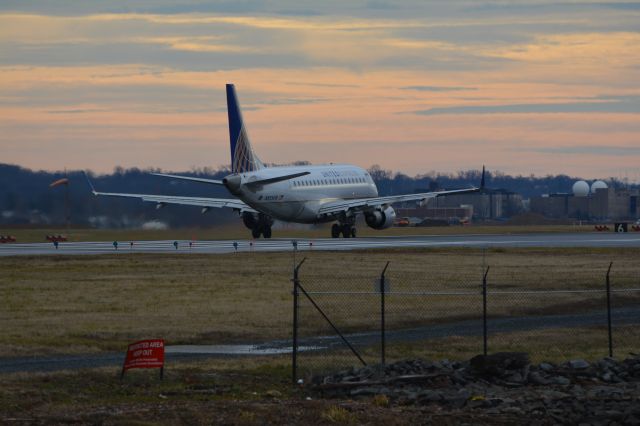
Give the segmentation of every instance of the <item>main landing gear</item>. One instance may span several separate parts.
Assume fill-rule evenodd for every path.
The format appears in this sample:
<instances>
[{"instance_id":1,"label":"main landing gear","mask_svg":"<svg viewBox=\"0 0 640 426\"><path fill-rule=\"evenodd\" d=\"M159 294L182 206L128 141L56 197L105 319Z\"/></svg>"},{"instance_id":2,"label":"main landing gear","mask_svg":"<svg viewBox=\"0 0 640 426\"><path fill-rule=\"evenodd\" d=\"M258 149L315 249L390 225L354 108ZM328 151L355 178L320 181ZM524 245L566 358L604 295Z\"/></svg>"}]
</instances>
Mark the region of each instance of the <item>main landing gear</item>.
<instances>
[{"instance_id":1,"label":"main landing gear","mask_svg":"<svg viewBox=\"0 0 640 426\"><path fill-rule=\"evenodd\" d=\"M265 238L271 238L272 234L272 230L270 225L260 225L262 226L257 226L255 227L251 230L252 236L255 240L256 239L260 238L261 233Z\"/></svg>"},{"instance_id":2,"label":"main landing gear","mask_svg":"<svg viewBox=\"0 0 640 426\"><path fill-rule=\"evenodd\" d=\"M332 238L339 238L341 234L345 238L355 238L357 234L355 225L348 223L336 223L332 225L331 234Z\"/></svg>"},{"instance_id":3,"label":"main landing gear","mask_svg":"<svg viewBox=\"0 0 640 426\"><path fill-rule=\"evenodd\" d=\"M272 232L273 218L262 213L255 214L255 213L244 212L242 215L243 222L247 228L251 229L251 234L254 239L260 238L261 234L265 238L271 238Z\"/></svg>"}]
</instances>

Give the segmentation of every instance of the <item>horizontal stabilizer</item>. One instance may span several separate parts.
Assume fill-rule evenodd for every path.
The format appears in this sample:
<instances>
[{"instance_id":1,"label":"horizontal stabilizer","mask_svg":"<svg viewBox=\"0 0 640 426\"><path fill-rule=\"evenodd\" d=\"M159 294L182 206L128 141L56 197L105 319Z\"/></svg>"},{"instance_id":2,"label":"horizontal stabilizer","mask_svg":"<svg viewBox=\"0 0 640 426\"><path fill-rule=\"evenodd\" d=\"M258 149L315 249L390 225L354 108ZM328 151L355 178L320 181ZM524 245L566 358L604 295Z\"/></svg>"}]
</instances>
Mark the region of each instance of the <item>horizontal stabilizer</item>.
<instances>
[{"instance_id":1,"label":"horizontal stabilizer","mask_svg":"<svg viewBox=\"0 0 640 426\"><path fill-rule=\"evenodd\" d=\"M256 186L269 184L278 182L286 180L292 179L310 174L310 172L301 172L297 173L270 178L247 182L246 185L251 186Z\"/></svg>"}]
</instances>

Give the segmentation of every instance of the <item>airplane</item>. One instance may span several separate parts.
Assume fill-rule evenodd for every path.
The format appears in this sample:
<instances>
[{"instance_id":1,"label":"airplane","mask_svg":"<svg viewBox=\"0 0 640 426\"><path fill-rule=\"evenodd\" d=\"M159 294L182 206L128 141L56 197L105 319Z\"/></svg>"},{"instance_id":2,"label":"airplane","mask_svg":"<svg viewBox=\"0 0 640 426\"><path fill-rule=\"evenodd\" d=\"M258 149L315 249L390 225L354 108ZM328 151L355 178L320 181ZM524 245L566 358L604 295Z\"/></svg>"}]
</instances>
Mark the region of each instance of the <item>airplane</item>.
<instances>
[{"instance_id":1,"label":"airplane","mask_svg":"<svg viewBox=\"0 0 640 426\"><path fill-rule=\"evenodd\" d=\"M212 198L122 193L97 192L87 177L92 193L96 196L103 196L137 198L143 201L156 203L157 209L169 204L199 206L204 214L212 208L230 208L238 213L246 227L250 229L253 238L271 238L274 219L289 222L308 224L335 222L331 228L331 238L356 238L356 217L360 214L364 215L365 223L373 229L380 230L391 227L396 217L392 204L412 201L422 206L430 199L441 196L477 192L484 188L484 166L480 186L463 189L389 196L379 196L376 185L367 170L354 165L340 164L266 167L256 154L251 145L233 84L226 84L226 90L231 158L231 173L221 180L157 173L152 174L163 177L212 185L223 185L235 198Z\"/></svg>"}]
</instances>

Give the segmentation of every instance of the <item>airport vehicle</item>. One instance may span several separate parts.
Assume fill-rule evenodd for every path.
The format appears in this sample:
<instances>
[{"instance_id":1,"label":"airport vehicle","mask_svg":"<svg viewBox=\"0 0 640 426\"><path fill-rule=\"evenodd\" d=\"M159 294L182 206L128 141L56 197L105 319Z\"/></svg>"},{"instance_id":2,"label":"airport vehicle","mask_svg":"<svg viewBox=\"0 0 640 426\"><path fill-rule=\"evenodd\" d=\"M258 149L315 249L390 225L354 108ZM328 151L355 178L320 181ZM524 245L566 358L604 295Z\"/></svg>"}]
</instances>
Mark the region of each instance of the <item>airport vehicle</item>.
<instances>
[{"instance_id":1,"label":"airport vehicle","mask_svg":"<svg viewBox=\"0 0 640 426\"><path fill-rule=\"evenodd\" d=\"M250 229L254 238L271 238L274 219L283 221L309 224L336 221L331 228L331 237L336 238L341 236L348 238L356 236L355 220L358 214L363 214L367 225L379 230L391 227L397 218L392 203L415 201L423 206L430 198L452 194L475 192L480 188L472 188L444 191L379 197L375 183L367 171L354 165L342 164L266 167L252 149L233 84L227 84L226 88L231 158L231 174L220 180L165 174L155 174L163 177L214 185L223 185L235 198L228 199L121 193L109 193L96 191L89 181L93 195L137 198L143 201L156 203L158 208L171 204L190 205L202 208L203 213L212 208L230 208L238 212L246 227ZM484 168L481 186L484 186Z\"/></svg>"}]
</instances>

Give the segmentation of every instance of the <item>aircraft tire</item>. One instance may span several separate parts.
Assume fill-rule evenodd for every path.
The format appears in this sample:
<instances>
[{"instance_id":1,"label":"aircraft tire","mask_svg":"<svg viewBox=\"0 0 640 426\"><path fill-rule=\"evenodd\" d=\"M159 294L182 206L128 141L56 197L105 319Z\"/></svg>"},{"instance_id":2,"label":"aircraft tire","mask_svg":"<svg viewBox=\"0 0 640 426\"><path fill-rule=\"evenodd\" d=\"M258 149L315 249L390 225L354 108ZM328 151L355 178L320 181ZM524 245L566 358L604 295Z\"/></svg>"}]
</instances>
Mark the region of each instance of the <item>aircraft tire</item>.
<instances>
[{"instance_id":1,"label":"aircraft tire","mask_svg":"<svg viewBox=\"0 0 640 426\"><path fill-rule=\"evenodd\" d=\"M340 226L336 223L334 223L331 228L331 237L334 238L338 238L340 235L340 230L341 232Z\"/></svg>"},{"instance_id":2,"label":"aircraft tire","mask_svg":"<svg viewBox=\"0 0 640 426\"><path fill-rule=\"evenodd\" d=\"M260 237L261 232L260 228L256 226L252 230L252 237L255 239L259 239Z\"/></svg>"},{"instance_id":3,"label":"aircraft tire","mask_svg":"<svg viewBox=\"0 0 640 426\"><path fill-rule=\"evenodd\" d=\"M272 229L270 226L263 228L263 234L264 238L271 238L272 234Z\"/></svg>"},{"instance_id":4,"label":"aircraft tire","mask_svg":"<svg viewBox=\"0 0 640 426\"><path fill-rule=\"evenodd\" d=\"M351 228L351 236L352 238L356 238L357 234L356 227L354 226L352 227Z\"/></svg>"},{"instance_id":5,"label":"aircraft tire","mask_svg":"<svg viewBox=\"0 0 640 426\"><path fill-rule=\"evenodd\" d=\"M342 233L344 238L350 238L351 236L351 226L346 224L342 226Z\"/></svg>"}]
</instances>

